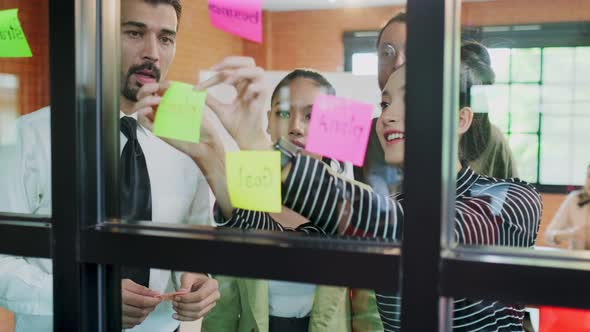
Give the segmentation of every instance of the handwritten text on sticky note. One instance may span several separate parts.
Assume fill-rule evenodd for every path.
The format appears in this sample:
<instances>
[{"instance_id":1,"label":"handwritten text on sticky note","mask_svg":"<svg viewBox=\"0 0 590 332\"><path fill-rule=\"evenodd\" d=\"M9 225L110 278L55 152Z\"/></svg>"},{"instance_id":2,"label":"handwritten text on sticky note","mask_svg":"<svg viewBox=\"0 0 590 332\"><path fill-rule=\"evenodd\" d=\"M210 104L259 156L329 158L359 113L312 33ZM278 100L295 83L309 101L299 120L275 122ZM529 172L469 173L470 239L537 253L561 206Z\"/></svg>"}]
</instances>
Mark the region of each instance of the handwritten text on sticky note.
<instances>
[{"instance_id":1,"label":"handwritten text on sticky note","mask_svg":"<svg viewBox=\"0 0 590 332\"><path fill-rule=\"evenodd\" d=\"M169 138L198 143L200 139L201 116L206 98L206 91L196 91L192 85L179 82L172 82L170 86L162 98L156 114L153 131L156 136Z\"/></svg>"},{"instance_id":2,"label":"handwritten text on sticky note","mask_svg":"<svg viewBox=\"0 0 590 332\"><path fill-rule=\"evenodd\" d=\"M209 14L212 25L217 28L249 40L260 43L262 42L262 0L209 0Z\"/></svg>"},{"instance_id":3,"label":"handwritten text on sticky note","mask_svg":"<svg viewBox=\"0 0 590 332\"><path fill-rule=\"evenodd\" d=\"M308 130L308 135L305 150L320 155L342 161L348 161L357 166L363 166L369 136L371 128L371 121L373 106L369 104L362 103L349 99L326 95L320 95L315 101L312 110L312 114Z\"/></svg>"},{"instance_id":4,"label":"handwritten text on sticky note","mask_svg":"<svg viewBox=\"0 0 590 332\"><path fill-rule=\"evenodd\" d=\"M0 58L32 57L32 53L22 28L18 19L18 9L0 10Z\"/></svg>"},{"instance_id":5,"label":"handwritten text on sticky note","mask_svg":"<svg viewBox=\"0 0 590 332\"><path fill-rule=\"evenodd\" d=\"M228 190L231 202L234 207L250 210L276 213L281 212L282 205L281 192L281 178L280 155L280 151L237 151L226 153L226 174Z\"/></svg>"}]
</instances>

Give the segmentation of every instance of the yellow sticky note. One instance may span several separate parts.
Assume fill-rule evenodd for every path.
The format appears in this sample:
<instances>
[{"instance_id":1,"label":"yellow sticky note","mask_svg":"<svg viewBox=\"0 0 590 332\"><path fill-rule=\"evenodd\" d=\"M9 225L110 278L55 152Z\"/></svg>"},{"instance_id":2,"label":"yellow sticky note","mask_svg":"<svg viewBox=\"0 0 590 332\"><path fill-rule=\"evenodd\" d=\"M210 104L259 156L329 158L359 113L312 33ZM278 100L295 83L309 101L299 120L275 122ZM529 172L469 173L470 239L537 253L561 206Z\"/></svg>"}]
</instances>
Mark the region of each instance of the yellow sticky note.
<instances>
[{"instance_id":1,"label":"yellow sticky note","mask_svg":"<svg viewBox=\"0 0 590 332\"><path fill-rule=\"evenodd\" d=\"M0 10L0 58L32 57L32 53L18 18L18 9Z\"/></svg>"},{"instance_id":2,"label":"yellow sticky note","mask_svg":"<svg viewBox=\"0 0 590 332\"><path fill-rule=\"evenodd\" d=\"M280 155L280 151L238 151L226 153L226 175L228 190L231 202L234 207L248 210L279 213L282 207L281 188L281 178Z\"/></svg>"},{"instance_id":3,"label":"yellow sticky note","mask_svg":"<svg viewBox=\"0 0 590 332\"><path fill-rule=\"evenodd\" d=\"M179 82L172 82L170 86L162 98L155 117L153 131L156 136L169 138L198 143L200 139L200 133L202 110L205 104L206 96L206 91L196 91L192 85Z\"/></svg>"}]
</instances>

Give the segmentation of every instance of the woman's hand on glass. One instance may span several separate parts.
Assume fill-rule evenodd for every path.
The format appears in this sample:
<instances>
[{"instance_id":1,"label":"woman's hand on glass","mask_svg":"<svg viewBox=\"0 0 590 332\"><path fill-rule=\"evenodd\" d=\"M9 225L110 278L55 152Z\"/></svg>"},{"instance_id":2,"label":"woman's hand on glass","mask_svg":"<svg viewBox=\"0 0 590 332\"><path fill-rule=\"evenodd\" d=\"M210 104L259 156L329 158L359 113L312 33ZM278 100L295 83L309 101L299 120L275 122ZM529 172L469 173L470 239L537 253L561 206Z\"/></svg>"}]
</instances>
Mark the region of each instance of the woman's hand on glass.
<instances>
[{"instance_id":1,"label":"woman's hand on glass","mask_svg":"<svg viewBox=\"0 0 590 332\"><path fill-rule=\"evenodd\" d=\"M200 91L223 83L232 85L237 91L237 97L229 104L223 103L208 93L206 104L215 112L222 124L237 143L242 150L266 150L272 148L272 143L267 132L267 120L264 105L266 101L267 91L264 81L264 70L256 65L251 57L232 56L224 59L212 68L219 73L195 87Z\"/></svg>"}]
</instances>

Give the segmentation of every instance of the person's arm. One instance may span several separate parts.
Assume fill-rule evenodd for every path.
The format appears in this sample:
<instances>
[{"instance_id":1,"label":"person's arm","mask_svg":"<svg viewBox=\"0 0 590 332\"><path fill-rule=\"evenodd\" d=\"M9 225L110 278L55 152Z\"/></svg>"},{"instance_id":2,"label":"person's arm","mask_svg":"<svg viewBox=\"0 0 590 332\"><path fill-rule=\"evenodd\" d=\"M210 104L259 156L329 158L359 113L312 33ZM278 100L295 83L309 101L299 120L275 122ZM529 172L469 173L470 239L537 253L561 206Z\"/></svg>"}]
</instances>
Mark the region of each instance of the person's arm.
<instances>
[{"instance_id":1,"label":"person's arm","mask_svg":"<svg viewBox=\"0 0 590 332\"><path fill-rule=\"evenodd\" d=\"M283 184L282 188L283 204L306 218L316 226L322 229L328 234L336 234L388 239L401 239L401 226L403 222L403 207L399 201L376 193L369 187L359 182L347 179L333 171L327 164L308 156L298 155L283 169Z\"/></svg>"},{"instance_id":2,"label":"person's arm","mask_svg":"<svg viewBox=\"0 0 590 332\"><path fill-rule=\"evenodd\" d=\"M545 241L552 245L559 245L565 240L574 236L575 231L572 227L571 221L569 213L571 204L575 204L574 202L575 194L569 194L563 202L548 226L545 231Z\"/></svg>"},{"instance_id":3,"label":"person's arm","mask_svg":"<svg viewBox=\"0 0 590 332\"><path fill-rule=\"evenodd\" d=\"M485 183L473 185L470 190L471 194L469 197L457 200L454 226L455 240L459 245L492 245L526 247L530 247L535 244L541 216L542 206L541 196L533 186L517 179L497 180L493 179Z\"/></svg>"},{"instance_id":4,"label":"person's arm","mask_svg":"<svg viewBox=\"0 0 590 332\"><path fill-rule=\"evenodd\" d=\"M0 307L3 307L17 314L36 315L45 315L49 316L53 315L53 280L51 275L39 267L28 262L26 258L20 257L0 255Z\"/></svg>"},{"instance_id":5,"label":"person's arm","mask_svg":"<svg viewBox=\"0 0 590 332\"><path fill-rule=\"evenodd\" d=\"M14 173L4 178L8 181L2 190L7 190L10 196L3 206L8 212L32 214L45 211L41 207L51 203L44 201L49 199L50 194L43 177L50 168L49 160L44 160L43 148L49 137L42 137L49 131L32 124L33 120L42 125L49 126L48 122L44 124L39 122L45 120L47 110L41 110L23 120L23 117L17 121L17 140L16 153L14 157ZM52 298L53 281L51 273L44 269L42 265L34 264L31 260L43 264L43 260L23 257L0 255L0 306L4 307L17 314L36 315L53 315L53 303ZM50 270L50 263L46 264Z\"/></svg>"}]
</instances>

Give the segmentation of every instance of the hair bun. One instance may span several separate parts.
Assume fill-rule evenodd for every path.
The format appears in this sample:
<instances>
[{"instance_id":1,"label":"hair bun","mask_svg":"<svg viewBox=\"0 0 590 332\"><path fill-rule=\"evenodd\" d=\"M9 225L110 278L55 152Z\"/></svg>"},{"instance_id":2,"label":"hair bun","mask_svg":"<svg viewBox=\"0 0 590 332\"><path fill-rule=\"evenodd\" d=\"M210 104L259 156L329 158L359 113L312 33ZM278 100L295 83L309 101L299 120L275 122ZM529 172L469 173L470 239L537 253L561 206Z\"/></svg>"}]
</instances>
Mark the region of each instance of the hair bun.
<instances>
[{"instance_id":1,"label":"hair bun","mask_svg":"<svg viewBox=\"0 0 590 332\"><path fill-rule=\"evenodd\" d=\"M478 79L473 82L469 82L472 84L493 84L495 81L495 75L491 65L491 60L490 55L486 47L480 43L475 41L464 41L461 46L461 62L468 67L468 70L473 72Z\"/></svg>"}]
</instances>

